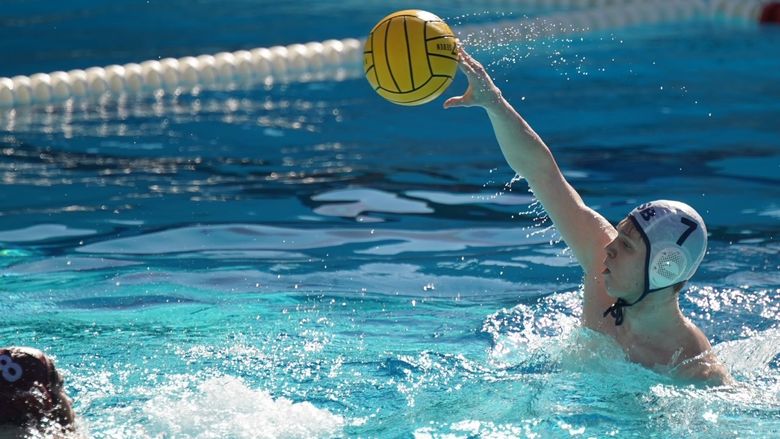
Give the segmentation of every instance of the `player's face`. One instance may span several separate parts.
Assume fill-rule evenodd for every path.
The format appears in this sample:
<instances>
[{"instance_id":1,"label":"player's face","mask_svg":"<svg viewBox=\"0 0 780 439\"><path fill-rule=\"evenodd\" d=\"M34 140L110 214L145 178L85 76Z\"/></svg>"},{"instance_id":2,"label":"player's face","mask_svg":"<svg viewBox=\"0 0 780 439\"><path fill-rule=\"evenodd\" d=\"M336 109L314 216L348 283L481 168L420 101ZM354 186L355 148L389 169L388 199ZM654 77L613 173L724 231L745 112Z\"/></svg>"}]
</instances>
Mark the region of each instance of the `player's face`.
<instances>
[{"instance_id":1,"label":"player's face","mask_svg":"<svg viewBox=\"0 0 780 439\"><path fill-rule=\"evenodd\" d=\"M646 246L639 232L629 218L626 218L617 225L618 236L605 247L607 255L604 262L605 268L603 272L606 287L609 295L616 298L622 298L630 302L636 300L642 293L644 289Z\"/></svg>"}]
</instances>

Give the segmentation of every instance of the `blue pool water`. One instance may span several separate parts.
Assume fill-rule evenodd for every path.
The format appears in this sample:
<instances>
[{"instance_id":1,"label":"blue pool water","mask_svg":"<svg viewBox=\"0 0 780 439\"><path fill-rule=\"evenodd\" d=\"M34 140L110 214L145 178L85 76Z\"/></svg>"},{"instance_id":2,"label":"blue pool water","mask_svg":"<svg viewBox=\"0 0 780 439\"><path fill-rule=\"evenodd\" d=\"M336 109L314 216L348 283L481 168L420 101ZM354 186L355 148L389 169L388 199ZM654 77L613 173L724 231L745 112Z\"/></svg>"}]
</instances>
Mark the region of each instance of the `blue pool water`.
<instances>
[{"instance_id":1,"label":"blue pool water","mask_svg":"<svg viewBox=\"0 0 780 439\"><path fill-rule=\"evenodd\" d=\"M615 223L639 202L663 197L689 202L703 214L710 232L710 251L682 298L683 312L705 331L739 384L714 391L688 387L626 361L613 343L579 328L581 275L528 192L503 161L484 112L476 109L441 110L441 99L422 107L398 107L382 101L363 79L279 85L98 106L17 111L0 115L0 269L2 273L0 345L32 345L55 356L85 430L95 438L198 437L769 437L780 428L780 245L776 238L780 228L780 57L780 29L719 21L601 32L508 45L474 37L466 44L487 65L504 92L552 148L567 177L589 203ZM13 2L4 3L0 27L0 77L363 35L389 10L385 2L155 1ZM493 1L480 6L434 1L425 6L454 23L471 24L536 12ZM460 94L466 83L460 76L446 94Z\"/></svg>"}]
</instances>

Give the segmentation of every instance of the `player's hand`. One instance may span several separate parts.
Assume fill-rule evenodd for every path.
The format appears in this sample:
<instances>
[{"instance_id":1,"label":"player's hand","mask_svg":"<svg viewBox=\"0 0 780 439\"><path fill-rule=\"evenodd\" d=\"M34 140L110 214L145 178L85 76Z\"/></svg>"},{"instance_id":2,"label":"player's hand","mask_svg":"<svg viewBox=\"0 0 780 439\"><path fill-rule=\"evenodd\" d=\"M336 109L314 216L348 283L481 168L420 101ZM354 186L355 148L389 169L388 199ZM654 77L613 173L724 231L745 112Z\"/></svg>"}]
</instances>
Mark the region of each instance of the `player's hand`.
<instances>
[{"instance_id":1,"label":"player's hand","mask_svg":"<svg viewBox=\"0 0 780 439\"><path fill-rule=\"evenodd\" d=\"M477 106L485 108L498 104L501 100L501 92L495 85L484 67L476 60L467 53L459 42L457 48L459 55L459 66L461 70L466 76L468 80L468 85L467 89L463 95L449 98L444 103L444 108Z\"/></svg>"}]
</instances>

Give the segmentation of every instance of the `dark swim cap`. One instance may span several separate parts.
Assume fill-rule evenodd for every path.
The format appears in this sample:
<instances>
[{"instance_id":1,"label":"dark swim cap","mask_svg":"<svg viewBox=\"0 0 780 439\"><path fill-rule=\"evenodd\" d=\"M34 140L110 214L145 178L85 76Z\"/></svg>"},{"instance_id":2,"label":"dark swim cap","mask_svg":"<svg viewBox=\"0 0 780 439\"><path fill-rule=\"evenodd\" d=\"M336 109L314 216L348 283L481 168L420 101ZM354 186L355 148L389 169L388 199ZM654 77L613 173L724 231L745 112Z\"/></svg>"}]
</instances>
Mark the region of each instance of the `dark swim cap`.
<instances>
[{"instance_id":1,"label":"dark swim cap","mask_svg":"<svg viewBox=\"0 0 780 439\"><path fill-rule=\"evenodd\" d=\"M0 425L5 424L21 426L33 421L41 420L49 414L57 405L61 382L59 375L44 353L36 349L20 347L0 348Z\"/></svg>"}]
</instances>

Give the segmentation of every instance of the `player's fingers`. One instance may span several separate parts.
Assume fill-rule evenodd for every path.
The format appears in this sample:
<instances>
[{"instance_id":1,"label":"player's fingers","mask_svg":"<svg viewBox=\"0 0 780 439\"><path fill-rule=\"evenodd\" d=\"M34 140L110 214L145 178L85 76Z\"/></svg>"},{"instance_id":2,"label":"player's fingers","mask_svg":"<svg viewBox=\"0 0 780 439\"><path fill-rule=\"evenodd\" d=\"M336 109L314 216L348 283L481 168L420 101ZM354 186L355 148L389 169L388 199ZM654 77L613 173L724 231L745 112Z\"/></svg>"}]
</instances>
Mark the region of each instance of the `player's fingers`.
<instances>
[{"instance_id":1,"label":"player's fingers","mask_svg":"<svg viewBox=\"0 0 780 439\"><path fill-rule=\"evenodd\" d=\"M459 56L463 63L473 70L478 71L481 69L483 69L480 63L467 52L463 46L458 46Z\"/></svg>"},{"instance_id":2,"label":"player's fingers","mask_svg":"<svg viewBox=\"0 0 780 439\"><path fill-rule=\"evenodd\" d=\"M475 77L476 73L473 67L462 57L460 57L459 61L460 61L458 65L460 69L468 78Z\"/></svg>"},{"instance_id":3,"label":"player's fingers","mask_svg":"<svg viewBox=\"0 0 780 439\"><path fill-rule=\"evenodd\" d=\"M490 81L489 76L484 66L471 56L460 46L458 47L459 53L459 58L460 62L459 65L464 73L470 81L486 82Z\"/></svg>"},{"instance_id":4,"label":"player's fingers","mask_svg":"<svg viewBox=\"0 0 780 439\"><path fill-rule=\"evenodd\" d=\"M446 109L457 107L464 107L468 106L468 99L464 96L455 96L457 97L452 97L448 99L444 102L443 107Z\"/></svg>"}]
</instances>

